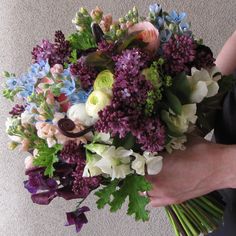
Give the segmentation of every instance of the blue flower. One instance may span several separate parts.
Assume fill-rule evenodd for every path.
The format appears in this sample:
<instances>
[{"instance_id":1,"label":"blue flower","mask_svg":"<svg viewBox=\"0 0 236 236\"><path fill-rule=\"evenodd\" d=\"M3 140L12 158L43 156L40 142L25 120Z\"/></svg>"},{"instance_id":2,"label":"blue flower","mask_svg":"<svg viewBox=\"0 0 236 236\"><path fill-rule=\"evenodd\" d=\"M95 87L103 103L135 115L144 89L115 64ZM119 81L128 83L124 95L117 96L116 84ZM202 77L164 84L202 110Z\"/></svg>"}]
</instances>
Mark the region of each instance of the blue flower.
<instances>
[{"instance_id":1,"label":"blue flower","mask_svg":"<svg viewBox=\"0 0 236 236\"><path fill-rule=\"evenodd\" d=\"M88 92L84 90L79 90L78 93L74 93L70 96L70 100L72 104L85 103L86 103L87 100L89 96L92 91L92 89L88 91Z\"/></svg>"},{"instance_id":2,"label":"blue flower","mask_svg":"<svg viewBox=\"0 0 236 236\"><path fill-rule=\"evenodd\" d=\"M160 5L156 3L154 4L152 4L149 6L149 10L151 14L155 16L158 15L160 14L158 13L160 13L162 9L161 5Z\"/></svg>"},{"instance_id":3,"label":"blue flower","mask_svg":"<svg viewBox=\"0 0 236 236\"><path fill-rule=\"evenodd\" d=\"M188 31L190 27L188 23L184 22L181 22L179 25L180 31L184 33L184 32Z\"/></svg>"},{"instance_id":4,"label":"blue flower","mask_svg":"<svg viewBox=\"0 0 236 236\"><path fill-rule=\"evenodd\" d=\"M157 29L159 29L163 28L164 24L165 21L163 17L157 17L156 20L155 25Z\"/></svg>"},{"instance_id":5,"label":"blue flower","mask_svg":"<svg viewBox=\"0 0 236 236\"><path fill-rule=\"evenodd\" d=\"M170 30L166 29L164 31L163 29L160 33L160 38L161 42L165 43L168 42L172 35L172 32Z\"/></svg>"},{"instance_id":6,"label":"blue flower","mask_svg":"<svg viewBox=\"0 0 236 236\"><path fill-rule=\"evenodd\" d=\"M76 89L75 84L75 82L72 78L70 82L70 80L65 80L63 83L63 87L61 89L61 93L63 93L67 96L69 96L74 93L75 89Z\"/></svg>"},{"instance_id":7,"label":"blue flower","mask_svg":"<svg viewBox=\"0 0 236 236\"><path fill-rule=\"evenodd\" d=\"M45 77L50 71L50 66L47 60L46 62L42 60L38 63L36 63L32 65L31 66L29 70L29 75L32 77L39 78L37 79Z\"/></svg>"},{"instance_id":8,"label":"blue flower","mask_svg":"<svg viewBox=\"0 0 236 236\"><path fill-rule=\"evenodd\" d=\"M69 67L68 69L64 69L64 72L62 74L63 77L67 77L66 78L71 76Z\"/></svg>"},{"instance_id":9,"label":"blue flower","mask_svg":"<svg viewBox=\"0 0 236 236\"><path fill-rule=\"evenodd\" d=\"M18 83L20 82L18 78L14 77L9 78L6 82L7 88L11 90L14 90L18 88L20 84Z\"/></svg>"},{"instance_id":10,"label":"blue flower","mask_svg":"<svg viewBox=\"0 0 236 236\"><path fill-rule=\"evenodd\" d=\"M22 89L18 94L19 97L22 98L26 98L31 95L33 94L34 90L34 86L25 86L27 87L22 87Z\"/></svg>"},{"instance_id":11,"label":"blue flower","mask_svg":"<svg viewBox=\"0 0 236 236\"><path fill-rule=\"evenodd\" d=\"M30 75L32 74L26 74L20 77L21 85L23 87L27 87L34 86L36 84L37 80L38 79L34 77Z\"/></svg>"},{"instance_id":12,"label":"blue flower","mask_svg":"<svg viewBox=\"0 0 236 236\"><path fill-rule=\"evenodd\" d=\"M170 22L177 24L181 23L187 16L188 15L184 12L177 13L176 11L171 11L169 15L165 17L167 18L166 19Z\"/></svg>"}]
</instances>

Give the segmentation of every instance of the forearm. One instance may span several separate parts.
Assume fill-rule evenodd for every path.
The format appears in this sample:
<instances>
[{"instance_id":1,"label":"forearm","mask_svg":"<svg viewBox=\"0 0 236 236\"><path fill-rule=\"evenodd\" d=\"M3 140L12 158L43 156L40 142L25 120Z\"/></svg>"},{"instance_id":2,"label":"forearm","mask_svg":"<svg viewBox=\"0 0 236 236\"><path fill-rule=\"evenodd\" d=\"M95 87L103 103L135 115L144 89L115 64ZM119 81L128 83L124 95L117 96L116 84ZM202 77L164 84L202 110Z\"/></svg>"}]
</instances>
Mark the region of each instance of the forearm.
<instances>
[{"instance_id":1,"label":"forearm","mask_svg":"<svg viewBox=\"0 0 236 236\"><path fill-rule=\"evenodd\" d=\"M228 39L218 56L216 60L216 64L217 66L224 75L228 75L233 73L236 69L236 31L235 31L232 36Z\"/></svg>"}]
</instances>

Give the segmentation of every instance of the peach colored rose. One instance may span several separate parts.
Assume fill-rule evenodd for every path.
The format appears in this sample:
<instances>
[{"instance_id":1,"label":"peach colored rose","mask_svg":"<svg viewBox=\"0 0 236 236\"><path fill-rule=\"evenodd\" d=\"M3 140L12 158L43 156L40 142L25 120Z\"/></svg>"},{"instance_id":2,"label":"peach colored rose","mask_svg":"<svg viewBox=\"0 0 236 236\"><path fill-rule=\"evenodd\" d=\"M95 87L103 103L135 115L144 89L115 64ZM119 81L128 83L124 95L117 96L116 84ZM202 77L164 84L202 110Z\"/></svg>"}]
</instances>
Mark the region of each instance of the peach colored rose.
<instances>
[{"instance_id":1,"label":"peach colored rose","mask_svg":"<svg viewBox=\"0 0 236 236\"><path fill-rule=\"evenodd\" d=\"M138 35L138 38L149 45L146 46L146 48L149 52L154 53L156 52L160 45L160 41L159 32L154 26L153 24L147 21L145 21L136 24L129 28L128 33L130 34L134 32L141 31Z\"/></svg>"},{"instance_id":2,"label":"peach colored rose","mask_svg":"<svg viewBox=\"0 0 236 236\"><path fill-rule=\"evenodd\" d=\"M61 75L59 74L63 73L64 69L62 65L60 64L55 64L50 70L50 72L54 75Z\"/></svg>"}]
</instances>

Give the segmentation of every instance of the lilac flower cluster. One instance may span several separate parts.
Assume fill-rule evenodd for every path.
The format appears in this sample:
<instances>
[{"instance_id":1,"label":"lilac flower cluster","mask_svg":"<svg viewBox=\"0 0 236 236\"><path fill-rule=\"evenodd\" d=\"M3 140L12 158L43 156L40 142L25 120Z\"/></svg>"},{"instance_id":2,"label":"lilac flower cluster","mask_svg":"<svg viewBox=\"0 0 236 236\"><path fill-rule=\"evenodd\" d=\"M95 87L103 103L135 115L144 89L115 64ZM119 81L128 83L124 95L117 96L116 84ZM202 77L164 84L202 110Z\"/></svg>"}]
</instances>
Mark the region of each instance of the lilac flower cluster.
<instances>
[{"instance_id":1,"label":"lilac flower cluster","mask_svg":"<svg viewBox=\"0 0 236 236\"><path fill-rule=\"evenodd\" d=\"M81 57L77 62L76 64L72 64L70 67L70 71L72 75L76 77L80 82L81 87L86 90L93 86L94 81L97 75L97 72L92 68L91 68L85 64L85 60L84 57Z\"/></svg>"},{"instance_id":2,"label":"lilac flower cluster","mask_svg":"<svg viewBox=\"0 0 236 236\"><path fill-rule=\"evenodd\" d=\"M68 59L70 55L70 48L69 43L65 38L64 34L60 31L56 31L54 43L49 42L49 40L42 40L42 41L41 45L37 45L37 46L33 48L32 55L32 57L35 62L39 62L42 60L46 61L47 59L49 62L50 66L52 66L56 64L62 64L62 65L66 62L68 62Z\"/></svg>"},{"instance_id":3,"label":"lilac flower cluster","mask_svg":"<svg viewBox=\"0 0 236 236\"><path fill-rule=\"evenodd\" d=\"M98 51L99 51L106 54L111 55L113 54L115 45L113 44L115 43L110 43L105 40L102 40L102 41L98 43Z\"/></svg>"},{"instance_id":4,"label":"lilac flower cluster","mask_svg":"<svg viewBox=\"0 0 236 236\"><path fill-rule=\"evenodd\" d=\"M15 116L20 116L25 110L25 106L23 105L16 104L9 113L10 115Z\"/></svg>"},{"instance_id":5,"label":"lilac flower cluster","mask_svg":"<svg viewBox=\"0 0 236 236\"><path fill-rule=\"evenodd\" d=\"M189 73L190 69L191 69L189 65L192 61L194 61L196 54L196 44L192 36L186 35L175 35L170 38L168 42L163 45L163 55L166 60L166 68L168 73L173 74L179 73L184 71L188 73Z\"/></svg>"}]
</instances>

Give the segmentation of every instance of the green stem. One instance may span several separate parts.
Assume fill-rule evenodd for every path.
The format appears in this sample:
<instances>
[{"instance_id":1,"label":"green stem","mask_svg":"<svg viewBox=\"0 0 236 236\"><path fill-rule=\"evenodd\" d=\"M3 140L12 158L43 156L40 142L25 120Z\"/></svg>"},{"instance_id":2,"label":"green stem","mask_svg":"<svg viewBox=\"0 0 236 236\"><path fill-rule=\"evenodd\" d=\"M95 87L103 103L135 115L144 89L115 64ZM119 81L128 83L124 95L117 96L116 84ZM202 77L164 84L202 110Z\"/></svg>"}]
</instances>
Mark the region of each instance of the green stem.
<instances>
[{"instance_id":1,"label":"green stem","mask_svg":"<svg viewBox=\"0 0 236 236\"><path fill-rule=\"evenodd\" d=\"M176 236L181 236L179 232L175 222L167 208L165 208L166 213L173 228L174 232Z\"/></svg>"},{"instance_id":2,"label":"green stem","mask_svg":"<svg viewBox=\"0 0 236 236\"><path fill-rule=\"evenodd\" d=\"M199 233L201 232L203 233L207 233L207 230L203 227L201 222L194 214L187 206L185 203L182 203L181 205L184 210L190 219L197 229L198 229Z\"/></svg>"},{"instance_id":3,"label":"green stem","mask_svg":"<svg viewBox=\"0 0 236 236\"><path fill-rule=\"evenodd\" d=\"M185 221L188 227L192 233L193 235L197 235L198 233L193 226L191 222L185 215L184 213L186 213L182 207L180 206L182 205L175 205L176 209L181 213L181 216L184 221L184 223Z\"/></svg>"},{"instance_id":4,"label":"green stem","mask_svg":"<svg viewBox=\"0 0 236 236\"><path fill-rule=\"evenodd\" d=\"M199 198L209 206L219 213L219 214L223 216L224 212L222 209L216 206L209 200L205 197L204 196Z\"/></svg>"},{"instance_id":5,"label":"green stem","mask_svg":"<svg viewBox=\"0 0 236 236\"><path fill-rule=\"evenodd\" d=\"M187 235L188 236L193 236L193 235L191 231L188 227L188 224L182 217L183 214L177 210L179 209L175 207L177 206L175 205L171 205L171 207L175 213L184 229Z\"/></svg>"}]
</instances>

